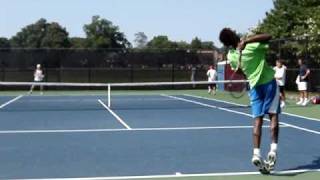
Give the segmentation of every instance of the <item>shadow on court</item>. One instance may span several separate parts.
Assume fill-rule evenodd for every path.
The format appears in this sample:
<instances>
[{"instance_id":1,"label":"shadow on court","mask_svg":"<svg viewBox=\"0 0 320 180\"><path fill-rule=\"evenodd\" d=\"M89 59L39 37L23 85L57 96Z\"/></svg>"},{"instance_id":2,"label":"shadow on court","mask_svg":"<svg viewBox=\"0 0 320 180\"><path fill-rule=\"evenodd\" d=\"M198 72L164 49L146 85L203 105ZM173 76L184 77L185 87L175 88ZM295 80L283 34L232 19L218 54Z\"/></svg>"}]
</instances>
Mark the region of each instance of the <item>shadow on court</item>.
<instances>
[{"instance_id":1,"label":"shadow on court","mask_svg":"<svg viewBox=\"0 0 320 180\"><path fill-rule=\"evenodd\" d=\"M320 169L320 156L318 157L309 164L298 166L287 170L311 170L309 171L310 173L310 171L315 170ZM272 176L284 176L284 177L286 176L291 177L299 175L306 173L307 173L307 172L308 171L300 171L302 172L296 172L281 174L272 174Z\"/></svg>"}]
</instances>

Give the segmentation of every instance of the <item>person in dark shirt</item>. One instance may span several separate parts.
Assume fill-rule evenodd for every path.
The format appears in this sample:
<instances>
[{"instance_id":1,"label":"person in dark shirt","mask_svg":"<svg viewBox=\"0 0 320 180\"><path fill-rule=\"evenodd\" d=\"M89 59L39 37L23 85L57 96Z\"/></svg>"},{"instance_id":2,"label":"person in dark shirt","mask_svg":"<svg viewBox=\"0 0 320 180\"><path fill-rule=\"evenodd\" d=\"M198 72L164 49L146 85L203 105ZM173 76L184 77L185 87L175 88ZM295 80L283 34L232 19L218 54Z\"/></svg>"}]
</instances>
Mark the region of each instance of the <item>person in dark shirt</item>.
<instances>
[{"instance_id":1,"label":"person in dark shirt","mask_svg":"<svg viewBox=\"0 0 320 180\"><path fill-rule=\"evenodd\" d=\"M297 78L297 81L298 89L300 93L300 98L299 102L295 103L298 105L306 106L308 103L309 102L308 97L308 84L310 72L310 70L304 62L303 59L298 59L298 63L300 67L299 68L299 74Z\"/></svg>"}]
</instances>

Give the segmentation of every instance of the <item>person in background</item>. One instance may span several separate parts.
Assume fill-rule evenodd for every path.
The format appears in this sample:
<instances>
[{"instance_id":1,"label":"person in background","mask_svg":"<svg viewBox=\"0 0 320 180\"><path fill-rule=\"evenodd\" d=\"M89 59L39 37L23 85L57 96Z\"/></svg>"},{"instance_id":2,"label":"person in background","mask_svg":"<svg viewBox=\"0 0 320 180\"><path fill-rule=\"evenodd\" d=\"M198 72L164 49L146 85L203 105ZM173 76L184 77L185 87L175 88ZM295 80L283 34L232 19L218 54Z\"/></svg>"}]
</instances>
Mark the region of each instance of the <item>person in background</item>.
<instances>
[{"instance_id":1,"label":"person in background","mask_svg":"<svg viewBox=\"0 0 320 180\"><path fill-rule=\"evenodd\" d=\"M195 82L196 71L196 67L193 65L190 66L191 72L191 77L190 80L191 78L191 82ZM192 85L194 89L196 86L195 84Z\"/></svg>"},{"instance_id":2,"label":"person in background","mask_svg":"<svg viewBox=\"0 0 320 180\"><path fill-rule=\"evenodd\" d=\"M36 71L35 69L33 76L34 74L34 81L35 83L40 82L42 82L44 77L44 75L40 64L37 64L36 67ZM32 93L35 86L36 85L32 85L30 89L29 94L31 94ZM43 87L44 86L40 85L40 93L42 96L43 92Z\"/></svg>"},{"instance_id":3,"label":"person in background","mask_svg":"<svg viewBox=\"0 0 320 180\"><path fill-rule=\"evenodd\" d=\"M214 83L216 80L217 76L217 72L212 65L209 68L208 72L207 70L208 81L210 84L208 86L208 93L211 94L215 95L216 91L216 84Z\"/></svg>"},{"instance_id":4,"label":"person in background","mask_svg":"<svg viewBox=\"0 0 320 180\"><path fill-rule=\"evenodd\" d=\"M305 106L308 104L309 101L308 98L308 84L310 72L310 70L304 62L303 59L298 59L299 69L299 74L297 78L296 82L298 86L298 90L300 94L300 100L295 104Z\"/></svg>"},{"instance_id":5,"label":"person in background","mask_svg":"<svg viewBox=\"0 0 320 180\"><path fill-rule=\"evenodd\" d=\"M282 60L278 59L276 62L276 66L274 67L275 73L275 78L279 87L280 92L280 96L281 102L280 107L283 108L285 107L285 99L286 101L285 95L284 88L285 90L286 73L286 69L287 69L285 65L284 66Z\"/></svg>"}]
</instances>

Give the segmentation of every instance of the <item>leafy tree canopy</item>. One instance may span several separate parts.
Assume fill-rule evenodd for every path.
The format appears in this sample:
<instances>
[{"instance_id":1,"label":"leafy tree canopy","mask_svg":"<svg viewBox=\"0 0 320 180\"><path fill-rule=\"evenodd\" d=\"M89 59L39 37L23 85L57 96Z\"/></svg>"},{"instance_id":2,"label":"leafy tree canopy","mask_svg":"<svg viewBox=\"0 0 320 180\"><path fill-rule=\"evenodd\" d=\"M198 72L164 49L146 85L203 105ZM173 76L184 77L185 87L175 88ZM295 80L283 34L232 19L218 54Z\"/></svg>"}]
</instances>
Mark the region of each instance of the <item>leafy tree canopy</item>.
<instances>
[{"instance_id":1,"label":"leafy tree canopy","mask_svg":"<svg viewBox=\"0 0 320 180\"><path fill-rule=\"evenodd\" d=\"M274 7L271 11L266 13L266 17L258 26L255 30L253 31L257 33L262 32L266 32L271 34L274 38L287 39L291 39L292 42L286 42L286 45L282 48L286 48L292 51L296 52L297 55L314 56L311 58L316 59L320 57L320 12L320 0L274 0Z\"/></svg>"},{"instance_id":2,"label":"leafy tree canopy","mask_svg":"<svg viewBox=\"0 0 320 180\"><path fill-rule=\"evenodd\" d=\"M69 47L70 43L68 37L68 33L65 28L64 28L57 23L55 22L49 23L44 19L40 19L35 23L22 28L22 30L12 37L11 41L11 45L14 47L33 48L62 48Z\"/></svg>"},{"instance_id":3,"label":"leafy tree canopy","mask_svg":"<svg viewBox=\"0 0 320 180\"><path fill-rule=\"evenodd\" d=\"M92 19L91 23L84 25L83 29L84 29L88 43L89 46L95 48L127 48L131 46L130 42L128 41L123 33L119 31L119 27L114 25L113 24L112 22L99 16L93 16Z\"/></svg>"},{"instance_id":4,"label":"leafy tree canopy","mask_svg":"<svg viewBox=\"0 0 320 180\"><path fill-rule=\"evenodd\" d=\"M161 35L159 36L154 36L152 40L148 42L147 46L148 48L163 49L168 49L175 48L177 47L175 42L170 41L168 37L169 36Z\"/></svg>"},{"instance_id":5,"label":"leafy tree canopy","mask_svg":"<svg viewBox=\"0 0 320 180\"><path fill-rule=\"evenodd\" d=\"M1 37L0 38L0 48L10 48L10 42L7 38Z\"/></svg>"}]
</instances>

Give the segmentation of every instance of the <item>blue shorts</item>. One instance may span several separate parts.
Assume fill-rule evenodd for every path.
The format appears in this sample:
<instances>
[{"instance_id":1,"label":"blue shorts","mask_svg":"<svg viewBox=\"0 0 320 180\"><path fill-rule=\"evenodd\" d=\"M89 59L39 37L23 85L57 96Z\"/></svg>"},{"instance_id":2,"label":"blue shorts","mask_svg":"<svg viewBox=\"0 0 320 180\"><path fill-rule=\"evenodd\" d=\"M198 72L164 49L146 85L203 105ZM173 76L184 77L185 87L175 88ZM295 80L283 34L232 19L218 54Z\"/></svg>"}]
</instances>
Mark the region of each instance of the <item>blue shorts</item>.
<instances>
[{"instance_id":1,"label":"blue shorts","mask_svg":"<svg viewBox=\"0 0 320 180\"><path fill-rule=\"evenodd\" d=\"M278 114L281 112L280 105L280 97L279 88L275 80L273 80L268 83L256 86L250 90L250 98L252 109L252 114L254 118L258 117L262 117L266 114Z\"/></svg>"}]
</instances>

